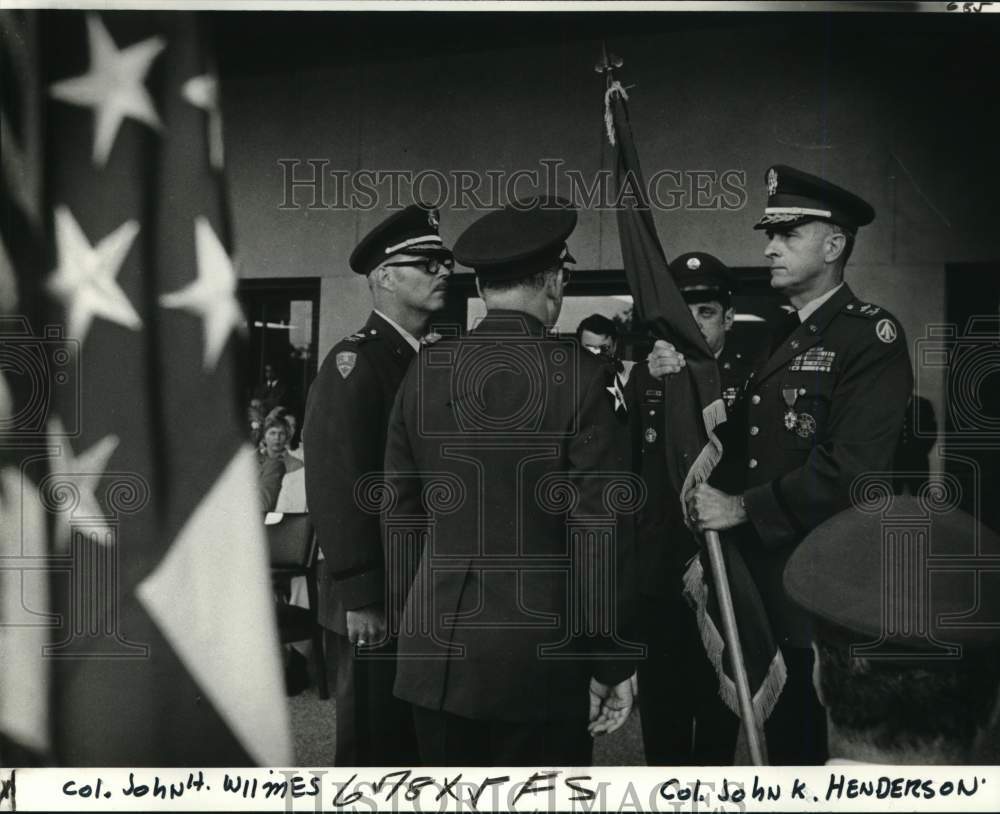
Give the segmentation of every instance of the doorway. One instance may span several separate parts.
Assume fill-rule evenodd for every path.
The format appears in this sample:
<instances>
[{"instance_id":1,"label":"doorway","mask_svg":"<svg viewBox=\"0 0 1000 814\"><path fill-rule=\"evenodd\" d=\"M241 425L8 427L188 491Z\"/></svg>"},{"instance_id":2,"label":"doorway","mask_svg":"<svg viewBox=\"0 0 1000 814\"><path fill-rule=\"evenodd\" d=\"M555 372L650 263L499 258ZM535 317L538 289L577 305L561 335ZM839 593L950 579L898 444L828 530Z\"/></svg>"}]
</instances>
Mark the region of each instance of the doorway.
<instances>
[{"instance_id":1,"label":"doorway","mask_svg":"<svg viewBox=\"0 0 1000 814\"><path fill-rule=\"evenodd\" d=\"M265 369L276 381L277 395L275 399L301 419L307 392L317 372L320 278L272 278L240 281L238 295L247 318L249 338L249 353L244 381L248 382L245 403L265 388Z\"/></svg>"}]
</instances>

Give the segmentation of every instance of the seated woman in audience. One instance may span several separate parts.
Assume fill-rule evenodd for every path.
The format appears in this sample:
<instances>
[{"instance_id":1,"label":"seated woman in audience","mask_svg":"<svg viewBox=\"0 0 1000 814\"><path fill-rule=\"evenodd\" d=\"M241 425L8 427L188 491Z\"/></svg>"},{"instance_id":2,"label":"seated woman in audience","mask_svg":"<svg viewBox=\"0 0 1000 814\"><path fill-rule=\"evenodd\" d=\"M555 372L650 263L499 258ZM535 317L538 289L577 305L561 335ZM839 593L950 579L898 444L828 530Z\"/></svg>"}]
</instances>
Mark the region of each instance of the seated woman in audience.
<instances>
[{"instance_id":1,"label":"seated woman in audience","mask_svg":"<svg viewBox=\"0 0 1000 814\"><path fill-rule=\"evenodd\" d=\"M267 418L264 423L262 441L258 450L259 482L259 491L262 510L266 512L274 509L286 470L286 446L288 434L288 424L281 418Z\"/></svg>"},{"instance_id":2,"label":"seated woman in audience","mask_svg":"<svg viewBox=\"0 0 1000 814\"><path fill-rule=\"evenodd\" d=\"M298 452L293 452L291 444L295 433L297 422L294 414L286 408L282 406L277 406L267 416L268 419L275 418L279 418L285 421L288 431L285 448L284 457L287 472L293 472L303 467L303 455L300 447Z\"/></svg>"}]
</instances>

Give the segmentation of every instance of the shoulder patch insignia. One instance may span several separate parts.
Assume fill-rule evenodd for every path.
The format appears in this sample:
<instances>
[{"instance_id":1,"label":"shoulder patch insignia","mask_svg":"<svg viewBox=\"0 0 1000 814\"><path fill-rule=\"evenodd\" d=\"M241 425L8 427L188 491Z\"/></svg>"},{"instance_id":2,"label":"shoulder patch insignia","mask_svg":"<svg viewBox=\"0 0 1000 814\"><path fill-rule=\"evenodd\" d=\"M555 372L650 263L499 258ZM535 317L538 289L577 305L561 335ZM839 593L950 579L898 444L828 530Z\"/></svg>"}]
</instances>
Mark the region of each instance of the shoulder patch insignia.
<instances>
[{"instance_id":1,"label":"shoulder patch insignia","mask_svg":"<svg viewBox=\"0 0 1000 814\"><path fill-rule=\"evenodd\" d=\"M875 330L876 334L880 341L887 344L894 342L898 335L898 331L893 321L887 318L882 318L877 324Z\"/></svg>"},{"instance_id":2,"label":"shoulder patch insignia","mask_svg":"<svg viewBox=\"0 0 1000 814\"><path fill-rule=\"evenodd\" d=\"M347 378L353 370L356 364L357 357L357 353L350 351L341 351L336 354L335 360L337 368L343 379Z\"/></svg>"}]
</instances>

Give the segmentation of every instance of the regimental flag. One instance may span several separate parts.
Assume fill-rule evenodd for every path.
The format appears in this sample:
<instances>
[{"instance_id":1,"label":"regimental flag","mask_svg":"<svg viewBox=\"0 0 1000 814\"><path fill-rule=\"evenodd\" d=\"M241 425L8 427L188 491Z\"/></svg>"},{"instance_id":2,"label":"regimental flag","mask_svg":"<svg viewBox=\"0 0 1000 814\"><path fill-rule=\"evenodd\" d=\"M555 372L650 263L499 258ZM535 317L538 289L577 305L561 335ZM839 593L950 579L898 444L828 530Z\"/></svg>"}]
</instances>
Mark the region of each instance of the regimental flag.
<instances>
[{"instance_id":1,"label":"regimental flag","mask_svg":"<svg viewBox=\"0 0 1000 814\"><path fill-rule=\"evenodd\" d=\"M19 510L13 533L37 543L39 506L46 512L50 608L30 607L39 619L51 610L43 656L51 691L38 693L48 704L27 727L3 700L9 687L23 686L31 665L11 680L6 660L0 693L0 734L62 765L290 765L292 758L264 531L258 508L255 461L243 435L236 361L243 319L238 303L223 182L218 84L197 14L45 12L30 15L40 49L35 97L26 73L5 91L4 172L7 179L7 103L36 97L42 114L39 211L43 262L23 264L26 252L5 252L20 282L38 279L52 308L47 327L34 326L33 341L47 378L31 418L45 452L22 459L14 480L4 471L3 502ZM49 734L24 745L24 733L40 722ZM17 547L21 572L37 545ZM22 45L4 24L4 49ZM14 210L5 196L3 219L5 230Z\"/></svg>"},{"instance_id":2,"label":"regimental flag","mask_svg":"<svg viewBox=\"0 0 1000 814\"><path fill-rule=\"evenodd\" d=\"M686 368L668 379L669 394L664 401L663 416L668 473L673 488L682 501L688 490L709 479L724 451L715 429L727 420L718 365L695 322L669 270L667 259L658 237L631 128L624 89L618 81L610 81L605 96L605 125L616 156L615 177L619 232L626 277L634 298L637 321L650 327L657 336L671 342L685 357ZM724 532L720 535L756 719L762 723L773 708L785 680L785 666L773 636L760 596L738 550ZM695 608L703 642L720 680L720 696L737 715L741 715L731 662L722 633L717 594L711 585L704 547L699 557L693 560L685 577L685 591Z\"/></svg>"}]
</instances>

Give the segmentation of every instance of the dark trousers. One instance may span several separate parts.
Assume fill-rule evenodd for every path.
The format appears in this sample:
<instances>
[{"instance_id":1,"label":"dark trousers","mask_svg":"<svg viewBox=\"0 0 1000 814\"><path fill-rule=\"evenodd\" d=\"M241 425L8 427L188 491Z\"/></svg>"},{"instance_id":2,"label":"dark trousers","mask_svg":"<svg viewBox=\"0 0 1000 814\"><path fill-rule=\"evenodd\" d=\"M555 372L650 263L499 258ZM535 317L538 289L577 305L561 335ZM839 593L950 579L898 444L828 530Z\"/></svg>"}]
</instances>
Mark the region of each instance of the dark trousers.
<instances>
[{"instance_id":1,"label":"dark trousers","mask_svg":"<svg viewBox=\"0 0 1000 814\"><path fill-rule=\"evenodd\" d=\"M346 637L327 630L327 658L336 658L336 745L335 766L415 766L419 760L410 706L393 696L393 686L395 675L395 642L357 654L354 647Z\"/></svg>"},{"instance_id":2,"label":"dark trousers","mask_svg":"<svg viewBox=\"0 0 1000 814\"><path fill-rule=\"evenodd\" d=\"M826 714L816 695L812 680L814 654L811 648L782 647L782 652L787 668L787 680L779 699L765 725L769 764L774 765L823 765L828 757Z\"/></svg>"},{"instance_id":3,"label":"dark trousers","mask_svg":"<svg viewBox=\"0 0 1000 814\"><path fill-rule=\"evenodd\" d=\"M701 643L694 612L677 591L679 595L669 598L642 597L640 601L641 640L648 650L638 666L639 702L645 758L648 765L732 765L739 720L718 697L718 679Z\"/></svg>"},{"instance_id":4,"label":"dark trousers","mask_svg":"<svg viewBox=\"0 0 1000 814\"><path fill-rule=\"evenodd\" d=\"M592 761L592 741L585 721L571 722L532 722L518 723L474 720L445 712L412 706L422 766L589 766Z\"/></svg>"}]
</instances>

